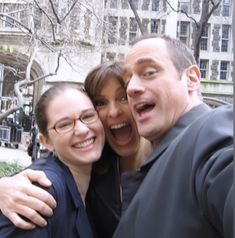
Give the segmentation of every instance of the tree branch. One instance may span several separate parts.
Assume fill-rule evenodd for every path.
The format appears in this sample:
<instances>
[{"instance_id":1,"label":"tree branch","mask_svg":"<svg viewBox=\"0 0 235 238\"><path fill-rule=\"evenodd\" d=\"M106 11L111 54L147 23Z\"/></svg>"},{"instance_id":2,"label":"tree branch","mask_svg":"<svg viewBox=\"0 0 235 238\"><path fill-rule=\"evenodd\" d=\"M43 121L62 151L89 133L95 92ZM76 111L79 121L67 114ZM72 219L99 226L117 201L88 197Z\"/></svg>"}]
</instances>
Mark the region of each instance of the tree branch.
<instances>
[{"instance_id":1,"label":"tree branch","mask_svg":"<svg viewBox=\"0 0 235 238\"><path fill-rule=\"evenodd\" d=\"M31 34L33 34L32 30L29 28L24 24L17 19L13 17L8 14L0 12L0 15L1 19L5 21L14 26L15 26L17 25L13 24L10 22L3 19L2 19L4 16L7 17L15 22L25 29Z\"/></svg>"},{"instance_id":2,"label":"tree branch","mask_svg":"<svg viewBox=\"0 0 235 238\"><path fill-rule=\"evenodd\" d=\"M175 7L174 9L168 0L165 0L168 5L172 11L179 13L183 13L184 14L190 19L197 25L198 24L195 18L191 17L188 13L183 10L179 10L177 9L176 11Z\"/></svg>"},{"instance_id":3,"label":"tree branch","mask_svg":"<svg viewBox=\"0 0 235 238\"><path fill-rule=\"evenodd\" d=\"M75 6L77 4L78 0L75 0L68 11L65 15L60 21L61 22L63 22L69 15L72 10Z\"/></svg>"},{"instance_id":4,"label":"tree branch","mask_svg":"<svg viewBox=\"0 0 235 238\"><path fill-rule=\"evenodd\" d=\"M145 32L139 16L136 10L135 6L132 1L133 0L128 0L130 6L133 12L138 25L141 33L143 35Z\"/></svg>"},{"instance_id":5,"label":"tree branch","mask_svg":"<svg viewBox=\"0 0 235 238\"><path fill-rule=\"evenodd\" d=\"M55 26L52 20L45 10L41 7L37 1L38 0L34 0L34 2L39 9L40 10L42 11L49 21L51 25L52 31L52 36L54 41L56 41L55 30Z\"/></svg>"}]
</instances>

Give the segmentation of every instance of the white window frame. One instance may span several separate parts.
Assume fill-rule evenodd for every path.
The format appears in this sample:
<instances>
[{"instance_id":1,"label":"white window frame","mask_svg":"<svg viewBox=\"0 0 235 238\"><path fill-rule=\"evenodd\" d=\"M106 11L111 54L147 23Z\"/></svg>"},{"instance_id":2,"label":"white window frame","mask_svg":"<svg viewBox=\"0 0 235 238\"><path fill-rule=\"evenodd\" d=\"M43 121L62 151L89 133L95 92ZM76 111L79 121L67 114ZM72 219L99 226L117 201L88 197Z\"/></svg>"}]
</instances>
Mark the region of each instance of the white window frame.
<instances>
[{"instance_id":1,"label":"white window frame","mask_svg":"<svg viewBox=\"0 0 235 238\"><path fill-rule=\"evenodd\" d=\"M229 47L230 31L230 25L224 24L223 24L221 28L221 52L229 52ZM224 33L225 27L227 28L226 31L226 36ZM226 50L223 48L225 45L226 43Z\"/></svg>"},{"instance_id":2,"label":"white window frame","mask_svg":"<svg viewBox=\"0 0 235 238\"><path fill-rule=\"evenodd\" d=\"M229 72L230 68L229 69L230 65L230 62L228 61L220 61L220 76L220 80L228 80L229 76ZM222 70L222 64L225 63L226 67L226 69L223 68ZM224 77L222 78L221 76L223 75L225 75L225 79Z\"/></svg>"},{"instance_id":3,"label":"white window frame","mask_svg":"<svg viewBox=\"0 0 235 238\"><path fill-rule=\"evenodd\" d=\"M209 42L210 32L210 26L208 23L205 27L207 28L207 33L205 32L204 30L203 32L201 37L200 48L200 50L205 51L209 51L209 44L210 40ZM202 48L203 45L204 47L204 42L206 42L206 49ZM203 34L204 33L205 33L207 34Z\"/></svg>"},{"instance_id":4,"label":"white window frame","mask_svg":"<svg viewBox=\"0 0 235 238\"><path fill-rule=\"evenodd\" d=\"M184 21L179 21L179 29L178 38L184 43L189 46L190 38L190 22ZM183 29L182 28L183 25L186 26L186 33L182 32Z\"/></svg>"},{"instance_id":5,"label":"white window frame","mask_svg":"<svg viewBox=\"0 0 235 238\"><path fill-rule=\"evenodd\" d=\"M201 78L206 80L207 78L208 80L209 70L209 60L207 59L200 59L200 64ZM203 76L204 74L205 76L205 77ZM202 64L203 62L203 66Z\"/></svg>"}]
</instances>

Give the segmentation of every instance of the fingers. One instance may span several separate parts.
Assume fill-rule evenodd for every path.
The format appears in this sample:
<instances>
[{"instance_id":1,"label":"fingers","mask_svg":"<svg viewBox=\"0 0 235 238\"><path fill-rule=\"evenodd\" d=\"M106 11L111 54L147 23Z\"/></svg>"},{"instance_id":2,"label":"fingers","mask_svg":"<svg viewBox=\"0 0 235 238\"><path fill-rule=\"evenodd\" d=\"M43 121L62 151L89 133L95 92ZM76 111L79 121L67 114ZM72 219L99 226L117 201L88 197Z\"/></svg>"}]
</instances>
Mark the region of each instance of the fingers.
<instances>
[{"instance_id":1,"label":"fingers","mask_svg":"<svg viewBox=\"0 0 235 238\"><path fill-rule=\"evenodd\" d=\"M48 192L41 188L37 186L32 184L30 179L36 182L46 179L44 172L37 171L27 170L11 177L7 177L0 179L0 208L5 216L7 216L13 223L19 227L25 227L29 230L32 226L32 222L40 226L44 226L46 221L42 216L51 216L53 212L52 209L56 207L56 201ZM21 215L25 217L31 221L25 221L23 217L19 217Z\"/></svg>"},{"instance_id":2,"label":"fingers","mask_svg":"<svg viewBox=\"0 0 235 238\"><path fill-rule=\"evenodd\" d=\"M42 227L47 225L46 221L42 216L40 213L39 214L35 208L35 207L42 211L49 210L49 212L43 212L47 215L51 216L53 211L50 207L45 208L45 204L43 202L39 201L36 199L20 193L21 192L17 192L14 198L15 199L9 199L8 204L6 204L6 209L4 208L2 209L2 213L12 221L16 226L20 228L27 227L26 229L30 229L30 227L33 228L32 223ZM24 221L27 219L23 219L26 218L30 221ZM20 215L24 216L22 217L18 216ZM13 204L11 207L10 204Z\"/></svg>"},{"instance_id":3,"label":"fingers","mask_svg":"<svg viewBox=\"0 0 235 238\"><path fill-rule=\"evenodd\" d=\"M16 203L21 204L27 206L32 209L36 211L45 216L52 216L53 212L54 204L56 203L53 197L46 191L36 186L32 185L29 191L26 190L26 194L21 194L17 196L14 197ZM38 196L34 196L35 193Z\"/></svg>"},{"instance_id":4,"label":"fingers","mask_svg":"<svg viewBox=\"0 0 235 238\"><path fill-rule=\"evenodd\" d=\"M24 191L28 196L27 197L27 201L25 201L25 204L30 204L30 207L33 209L38 211L42 214L48 216L52 215L53 211L51 210L54 209L56 206L56 201L52 195L43 189L37 186L33 185L30 185L32 186L26 188Z\"/></svg>"},{"instance_id":5,"label":"fingers","mask_svg":"<svg viewBox=\"0 0 235 238\"><path fill-rule=\"evenodd\" d=\"M46 191L45 190L33 185L26 187L25 191L29 196L36 197L37 199L42 201L52 208L55 208L56 206L56 202L54 198ZM47 187L51 186L51 182L50 181L46 176L44 172L28 169L21 173L25 178L30 180L30 182L36 182L40 184L41 186L45 186ZM44 214L44 212L40 210L37 210L43 213L41 214Z\"/></svg>"},{"instance_id":6,"label":"fingers","mask_svg":"<svg viewBox=\"0 0 235 238\"><path fill-rule=\"evenodd\" d=\"M34 210L26 206L22 205L20 205L15 212L18 214L20 214L24 216L25 218L30 219L28 220L36 225L43 227L47 225L47 223L45 219L38 213ZM19 224L19 221L17 220L18 223L16 224ZM14 215L14 212L13 213Z\"/></svg>"},{"instance_id":7,"label":"fingers","mask_svg":"<svg viewBox=\"0 0 235 238\"><path fill-rule=\"evenodd\" d=\"M28 178L31 182L36 182L42 186L48 187L51 186L51 182L46 176L44 172L40 171L33 170L29 169L27 169L23 171L22 170L21 174Z\"/></svg>"},{"instance_id":8,"label":"fingers","mask_svg":"<svg viewBox=\"0 0 235 238\"><path fill-rule=\"evenodd\" d=\"M10 213L8 216L8 217L16 227L26 230L30 230L35 228L36 226L30 222L27 222L23 220L20 216L15 213Z\"/></svg>"}]
</instances>

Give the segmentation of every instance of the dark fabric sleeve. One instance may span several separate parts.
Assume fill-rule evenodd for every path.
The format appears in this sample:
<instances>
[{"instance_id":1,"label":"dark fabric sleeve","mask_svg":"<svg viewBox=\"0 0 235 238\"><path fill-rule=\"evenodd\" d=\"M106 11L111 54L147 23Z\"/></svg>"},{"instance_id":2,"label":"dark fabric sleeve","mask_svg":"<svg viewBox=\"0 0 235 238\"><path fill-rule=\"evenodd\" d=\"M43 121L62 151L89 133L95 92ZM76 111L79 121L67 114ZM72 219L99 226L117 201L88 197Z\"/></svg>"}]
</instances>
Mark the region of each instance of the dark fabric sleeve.
<instances>
[{"instance_id":1,"label":"dark fabric sleeve","mask_svg":"<svg viewBox=\"0 0 235 238\"><path fill-rule=\"evenodd\" d=\"M195 189L198 206L202 213L221 235L222 237L231 238L233 237L233 210L234 206L233 191L233 148L232 115L232 109L228 110L227 109L211 116L200 132L198 138L199 141L203 142L200 147L198 146L195 151L199 159L195 176Z\"/></svg>"},{"instance_id":2,"label":"dark fabric sleeve","mask_svg":"<svg viewBox=\"0 0 235 238\"><path fill-rule=\"evenodd\" d=\"M233 223L232 225L233 201L232 197L233 183L233 163L232 165L233 150L231 146L225 149L220 150L209 159L203 169L200 173L197 178L197 194L199 206L204 214L208 219L208 221L222 234L220 235L227 234L223 237L232 237L232 231Z\"/></svg>"},{"instance_id":3,"label":"dark fabric sleeve","mask_svg":"<svg viewBox=\"0 0 235 238\"><path fill-rule=\"evenodd\" d=\"M32 238L30 237L38 238L42 238L57 237L53 235L57 232L57 231L59 227L62 227L62 221L60 222L58 221L63 220L63 216L61 220L60 218L60 212L55 209L52 217L46 219L48 223L49 224L45 227L41 228L42 227L36 227L35 229L31 230L23 230L16 227L15 227L13 223L1 213L0 214L0 237L3 238L10 238L14 237L21 238ZM59 191L64 191L61 186L65 186L60 182L60 179L55 173L46 171L48 178L52 181L53 185L48 189L47 190L59 203L58 198L62 198L63 200L64 195Z\"/></svg>"}]
</instances>

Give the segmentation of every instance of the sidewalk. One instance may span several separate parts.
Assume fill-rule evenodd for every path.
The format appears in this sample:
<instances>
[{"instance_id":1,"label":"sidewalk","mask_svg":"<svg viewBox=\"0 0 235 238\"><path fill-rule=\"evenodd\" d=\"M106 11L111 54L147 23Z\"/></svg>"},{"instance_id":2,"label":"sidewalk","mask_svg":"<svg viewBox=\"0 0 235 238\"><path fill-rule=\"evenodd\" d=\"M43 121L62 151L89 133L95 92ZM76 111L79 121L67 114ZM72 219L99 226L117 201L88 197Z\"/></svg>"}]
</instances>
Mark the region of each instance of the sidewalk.
<instances>
[{"instance_id":1,"label":"sidewalk","mask_svg":"<svg viewBox=\"0 0 235 238\"><path fill-rule=\"evenodd\" d=\"M6 148L4 145L0 146L0 161L4 161L8 163L17 163L25 167L26 167L31 164L31 158L32 157L28 156L26 147L21 144L20 144L18 149L10 148Z\"/></svg>"}]
</instances>

